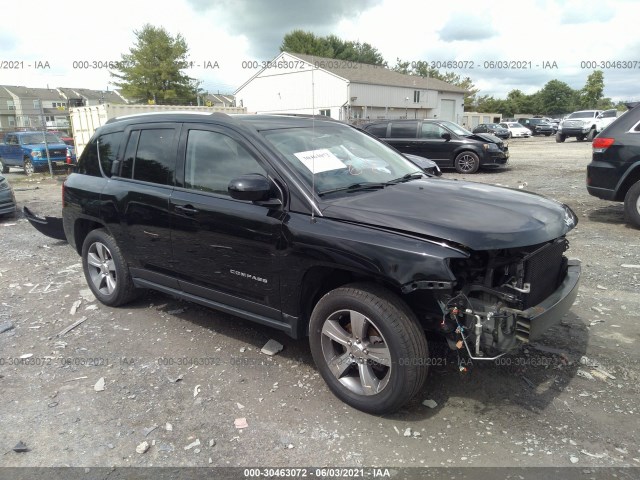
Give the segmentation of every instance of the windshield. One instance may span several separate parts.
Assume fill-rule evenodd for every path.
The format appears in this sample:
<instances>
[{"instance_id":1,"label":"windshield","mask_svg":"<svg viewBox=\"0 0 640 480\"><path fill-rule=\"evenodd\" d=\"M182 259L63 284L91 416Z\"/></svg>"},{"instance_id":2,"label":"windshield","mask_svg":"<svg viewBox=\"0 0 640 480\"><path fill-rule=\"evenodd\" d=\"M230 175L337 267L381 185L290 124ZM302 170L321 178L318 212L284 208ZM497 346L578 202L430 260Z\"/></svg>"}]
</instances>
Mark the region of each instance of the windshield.
<instances>
[{"instance_id":1,"label":"windshield","mask_svg":"<svg viewBox=\"0 0 640 480\"><path fill-rule=\"evenodd\" d=\"M321 195L329 192L374 186L382 186L386 183L422 171L402 156L382 143L352 128L342 125L283 129L263 131L264 136L284 157L289 163L310 185L314 182L316 192Z\"/></svg>"},{"instance_id":2,"label":"windshield","mask_svg":"<svg viewBox=\"0 0 640 480\"><path fill-rule=\"evenodd\" d=\"M594 117L594 112L592 111L586 111L582 112L575 112L571 114L566 118L590 118Z\"/></svg>"},{"instance_id":3,"label":"windshield","mask_svg":"<svg viewBox=\"0 0 640 480\"><path fill-rule=\"evenodd\" d=\"M35 144L44 144L44 135L38 132L38 133L24 135L20 136L22 144L26 145ZM64 143L55 135L50 133L46 133L46 139L47 143L52 143L50 144L59 143Z\"/></svg>"},{"instance_id":4,"label":"windshield","mask_svg":"<svg viewBox=\"0 0 640 480\"><path fill-rule=\"evenodd\" d=\"M444 126L448 128L456 134L462 136L473 135L473 133L458 125L452 122L448 121L440 121L439 123Z\"/></svg>"}]
</instances>

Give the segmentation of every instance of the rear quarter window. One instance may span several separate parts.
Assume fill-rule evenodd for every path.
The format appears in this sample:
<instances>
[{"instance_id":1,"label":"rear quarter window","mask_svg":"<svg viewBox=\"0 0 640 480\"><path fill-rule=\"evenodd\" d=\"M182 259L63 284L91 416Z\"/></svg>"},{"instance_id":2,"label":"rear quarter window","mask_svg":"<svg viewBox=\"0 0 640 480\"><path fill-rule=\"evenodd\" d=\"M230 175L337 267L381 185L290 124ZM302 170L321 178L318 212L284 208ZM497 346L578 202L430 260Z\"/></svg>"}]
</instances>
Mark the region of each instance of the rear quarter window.
<instances>
[{"instance_id":1,"label":"rear quarter window","mask_svg":"<svg viewBox=\"0 0 640 480\"><path fill-rule=\"evenodd\" d=\"M78 160L77 173L93 176L103 176L111 177L111 165L116 156L124 134L123 132L113 132L115 133L103 134L93 139L86 147Z\"/></svg>"},{"instance_id":2,"label":"rear quarter window","mask_svg":"<svg viewBox=\"0 0 640 480\"><path fill-rule=\"evenodd\" d=\"M387 125L386 123L384 124L379 124L368 126L366 129L367 132L378 137L382 138L386 137L387 131Z\"/></svg>"}]
</instances>

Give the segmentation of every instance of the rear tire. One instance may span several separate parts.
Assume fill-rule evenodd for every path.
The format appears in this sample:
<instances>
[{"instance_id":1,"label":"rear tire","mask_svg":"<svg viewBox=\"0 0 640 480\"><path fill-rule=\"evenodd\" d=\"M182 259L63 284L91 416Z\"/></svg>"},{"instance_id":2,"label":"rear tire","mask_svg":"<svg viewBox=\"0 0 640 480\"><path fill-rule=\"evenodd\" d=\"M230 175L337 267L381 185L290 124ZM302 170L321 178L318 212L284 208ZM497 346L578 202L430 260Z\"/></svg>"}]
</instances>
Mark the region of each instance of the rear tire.
<instances>
[{"instance_id":1,"label":"rear tire","mask_svg":"<svg viewBox=\"0 0 640 480\"><path fill-rule=\"evenodd\" d=\"M9 173L9 167L5 165L1 157L0 159L0 172L4 174Z\"/></svg>"},{"instance_id":2,"label":"rear tire","mask_svg":"<svg viewBox=\"0 0 640 480\"><path fill-rule=\"evenodd\" d=\"M312 355L320 373L330 389L341 400L356 409L374 414L383 414L396 411L420 391L427 377L428 349L425 335L414 314L400 298L391 292L375 284L365 283L355 283L330 291L319 300L312 313L309 326L309 338Z\"/></svg>"},{"instance_id":3,"label":"rear tire","mask_svg":"<svg viewBox=\"0 0 640 480\"><path fill-rule=\"evenodd\" d=\"M137 296L138 291L133 284L127 263L114 239L103 229L97 229L90 232L85 239L82 248L82 264L87 283L98 300L108 306L117 306L125 304Z\"/></svg>"},{"instance_id":4,"label":"rear tire","mask_svg":"<svg viewBox=\"0 0 640 480\"><path fill-rule=\"evenodd\" d=\"M545 133L544 135L548 137L549 135L550 137L552 133Z\"/></svg>"},{"instance_id":5,"label":"rear tire","mask_svg":"<svg viewBox=\"0 0 640 480\"><path fill-rule=\"evenodd\" d=\"M479 168L480 163L479 158L474 152L468 151L463 151L455 158L454 163L455 168L458 173L463 173L472 174L477 172Z\"/></svg>"},{"instance_id":6,"label":"rear tire","mask_svg":"<svg viewBox=\"0 0 640 480\"><path fill-rule=\"evenodd\" d=\"M563 143L565 141L566 137L563 135L559 133L557 133L555 138L557 143Z\"/></svg>"},{"instance_id":7,"label":"rear tire","mask_svg":"<svg viewBox=\"0 0 640 480\"><path fill-rule=\"evenodd\" d=\"M636 227L640 229L640 181L638 181L629 189L625 197L624 204L625 214L629 222Z\"/></svg>"}]
</instances>

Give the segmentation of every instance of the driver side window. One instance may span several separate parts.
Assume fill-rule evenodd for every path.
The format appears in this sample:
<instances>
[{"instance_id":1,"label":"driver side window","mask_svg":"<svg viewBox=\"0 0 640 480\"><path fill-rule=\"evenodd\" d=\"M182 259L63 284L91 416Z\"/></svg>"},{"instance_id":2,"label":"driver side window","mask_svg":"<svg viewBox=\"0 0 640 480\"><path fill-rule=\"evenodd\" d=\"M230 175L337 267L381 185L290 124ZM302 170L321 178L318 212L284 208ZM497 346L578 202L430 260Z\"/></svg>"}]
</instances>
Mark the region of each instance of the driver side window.
<instances>
[{"instance_id":1,"label":"driver side window","mask_svg":"<svg viewBox=\"0 0 640 480\"><path fill-rule=\"evenodd\" d=\"M228 196L228 186L231 180L245 174L256 173L267 176L267 172L249 152L233 138L218 132L199 130L189 130L187 142L185 172L185 188Z\"/></svg>"},{"instance_id":2,"label":"driver side window","mask_svg":"<svg viewBox=\"0 0 640 480\"><path fill-rule=\"evenodd\" d=\"M438 125L430 123L423 123L421 133L421 138L432 139L441 139L442 134L446 131Z\"/></svg>"}]
</instances>

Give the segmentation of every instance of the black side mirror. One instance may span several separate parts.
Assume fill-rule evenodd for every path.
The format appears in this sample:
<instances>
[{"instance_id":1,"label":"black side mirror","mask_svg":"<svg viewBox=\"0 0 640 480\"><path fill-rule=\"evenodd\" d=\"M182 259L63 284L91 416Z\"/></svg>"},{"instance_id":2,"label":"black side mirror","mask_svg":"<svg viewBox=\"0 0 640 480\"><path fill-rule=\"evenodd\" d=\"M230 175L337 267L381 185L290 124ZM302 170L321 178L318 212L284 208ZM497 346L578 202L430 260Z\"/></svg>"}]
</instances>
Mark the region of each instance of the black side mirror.
<instances>
[{"instance_id":1,"label":"black side mirror","mask_svg":"<svg viewBox=\"0 0 640 480\"><path fill-rule=\"evenodd\" d=\"M267 178L260 174L246 174L231 180L228 186L228 191L232 199L256 202L269 199L271 195L271 184Z\"/></svg>"},{"instance_id":2,"label":"black side mirror","mask_svg":"<svg viewBox=\"0 0 640 480\"><path fill-rule=\"evenodd\" d=\"M448 132L446 132L441 134L441 138L445 140L446 141L450 141L451 139L451 134Z\"/></svg>"}]
</instances>

